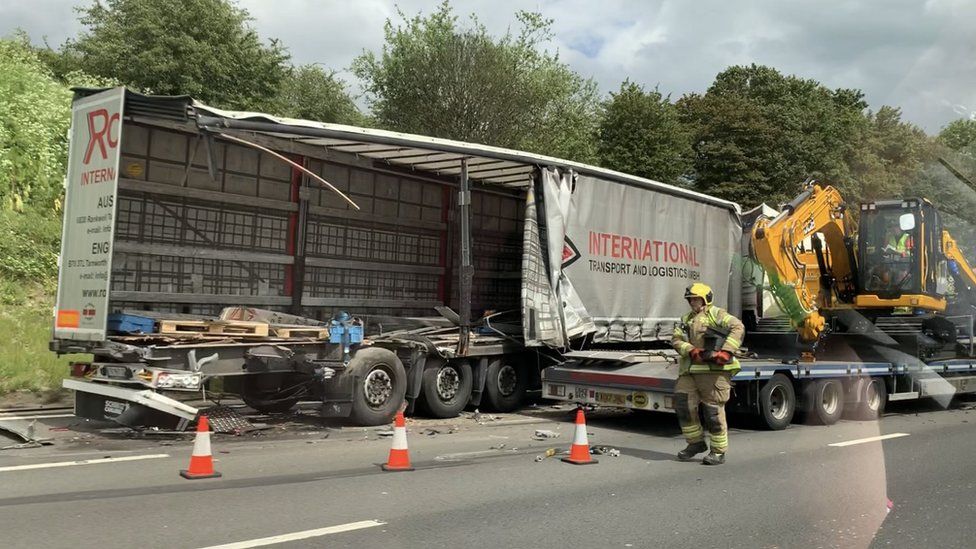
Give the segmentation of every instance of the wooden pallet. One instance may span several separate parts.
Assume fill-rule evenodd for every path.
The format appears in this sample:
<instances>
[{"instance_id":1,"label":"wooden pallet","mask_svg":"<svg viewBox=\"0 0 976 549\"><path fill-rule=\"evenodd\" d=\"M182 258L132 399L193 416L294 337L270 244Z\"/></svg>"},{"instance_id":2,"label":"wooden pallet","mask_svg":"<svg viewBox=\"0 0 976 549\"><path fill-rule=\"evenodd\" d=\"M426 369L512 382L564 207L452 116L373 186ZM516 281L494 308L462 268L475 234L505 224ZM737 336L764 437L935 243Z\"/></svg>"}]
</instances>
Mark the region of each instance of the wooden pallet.
<instances>
[{"instance_id":1,"label":"wooden pallet","mask_svg":"<svg viewBox=\"0 0 976 549\"><path fill-rule=\"evenodd\" d=\"M269 324L261 322L185 320L161 320L159 332L163 334L180 335L216 335L242 337L269 337Z\"/></svg>"},{"instance_id":2,"label":"wooden pallet","mask_svg":"<svg viewBox=\"0 0 976 549\"><path fill-rule=\"evenodd\" d=\"M329 329L325 327L287 325L283 326L272 326L271 330L276 337L283 338L304 338L325 339L329 339Z\"/></svg>"}]
</instances>

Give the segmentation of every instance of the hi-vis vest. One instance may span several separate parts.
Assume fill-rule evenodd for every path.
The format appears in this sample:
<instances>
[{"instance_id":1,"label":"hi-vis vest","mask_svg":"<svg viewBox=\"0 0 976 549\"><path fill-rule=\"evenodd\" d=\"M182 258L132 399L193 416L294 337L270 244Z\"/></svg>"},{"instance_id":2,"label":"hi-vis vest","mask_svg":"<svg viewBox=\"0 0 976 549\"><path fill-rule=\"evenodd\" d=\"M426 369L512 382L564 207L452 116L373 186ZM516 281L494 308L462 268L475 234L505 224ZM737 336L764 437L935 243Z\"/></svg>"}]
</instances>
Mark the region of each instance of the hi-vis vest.
<instances>
[{"instance_id":1,"label":"hi-vis vest","mask_svg":"<svg viewBox=\"0 0 976 549\"><path fill-rule=\"evenodd\" d=\"M735 357L727 364L721 366L709 363L693 363L690 357L690 351L695 348L703 348L706 329L710 327L728 333L722 349L733 354L740 347L745 333L744 325L735 317L719 307L713 306L707 306L699 313L690 312L683 316L680 324L675 327L672 339L672 345L679 354L679 374L694 373L704 373L726 371L734 374L742 368Z\"/></svg>"},{"instance_id":2,"label":"hi-vis vest","mask_svg":"<svg viewBox=\"0 0 976 549\"><path fill-rule=\"evenodd\" d=\"M904 233L899 237L891 236L886 244L902 255L907 255L908 250L912 247L912 244L909 233Z\"/></svg>"}]
</instances>

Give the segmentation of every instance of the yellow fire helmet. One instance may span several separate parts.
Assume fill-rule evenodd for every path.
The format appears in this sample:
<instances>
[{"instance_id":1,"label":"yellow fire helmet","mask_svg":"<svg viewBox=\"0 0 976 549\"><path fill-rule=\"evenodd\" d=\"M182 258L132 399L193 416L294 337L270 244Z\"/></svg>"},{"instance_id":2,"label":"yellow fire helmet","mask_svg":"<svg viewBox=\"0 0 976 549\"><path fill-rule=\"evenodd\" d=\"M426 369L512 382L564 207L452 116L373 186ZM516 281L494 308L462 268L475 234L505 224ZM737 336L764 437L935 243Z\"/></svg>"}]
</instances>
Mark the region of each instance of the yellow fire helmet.
<instances>
[{"instance_id":1,"label":"yellow fire helmet","mask_svg":"<svg viewBox=\"0 0 976 549\"><path fill-rule=\"evenodd\" d=\"M713 293L710 287L703 283L694 283L685 290L684 298L687 300L693 297L699 297L704 299L706 305L708 306L712 305L713 299Z\"/></svg>"}]
</instances>

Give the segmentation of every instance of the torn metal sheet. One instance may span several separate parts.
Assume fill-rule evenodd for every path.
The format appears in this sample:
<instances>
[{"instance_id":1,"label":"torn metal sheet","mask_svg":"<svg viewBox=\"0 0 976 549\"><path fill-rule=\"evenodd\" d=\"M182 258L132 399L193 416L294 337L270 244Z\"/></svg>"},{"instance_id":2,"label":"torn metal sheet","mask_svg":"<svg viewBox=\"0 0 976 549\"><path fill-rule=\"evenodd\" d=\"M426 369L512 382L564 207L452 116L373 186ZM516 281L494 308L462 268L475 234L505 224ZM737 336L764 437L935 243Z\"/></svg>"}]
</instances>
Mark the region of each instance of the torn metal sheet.
<instances>
[{"instance_id":1,"label":"torn metal sheet","mask_svg":"<svg viewBox=\"0 0 976 549\"><path fill-rule=\"evenodd\" d=\"M23 447L36 447L42 445L50 445L54 442L49 438L37 437L36 432L36 419L26 420L28 419L0 419L0 430L8 434L20 439L26 443L8 447L2 449L15 449Z\"/></svg>"}]
</instances>

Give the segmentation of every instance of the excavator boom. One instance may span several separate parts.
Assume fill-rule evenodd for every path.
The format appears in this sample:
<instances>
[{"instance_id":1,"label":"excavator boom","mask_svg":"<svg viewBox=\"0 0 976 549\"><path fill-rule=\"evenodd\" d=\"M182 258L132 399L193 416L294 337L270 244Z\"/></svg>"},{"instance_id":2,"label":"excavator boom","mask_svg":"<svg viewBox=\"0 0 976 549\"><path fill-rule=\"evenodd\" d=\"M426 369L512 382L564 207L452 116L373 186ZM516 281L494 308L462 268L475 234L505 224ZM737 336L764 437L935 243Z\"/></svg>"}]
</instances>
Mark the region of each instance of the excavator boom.
<instances>
[{"instance_id":1,"label":"excavator boom","mask_svg":"<svg viewBox=\"0 0 976 549\"><path fill-rule=\"evenodd\" d=\"M836 188L808 182L804 191L785 207L782 213L772 219L760 219L753 228L752 247L755 258L765 269L770 282L770 289L778 304L787 314L803 340L816 341L824 329L825 319L818 310L831 307L837 300L853 294L855 276L849 244L845 203Z\"/></svg>"}]
</instances>

